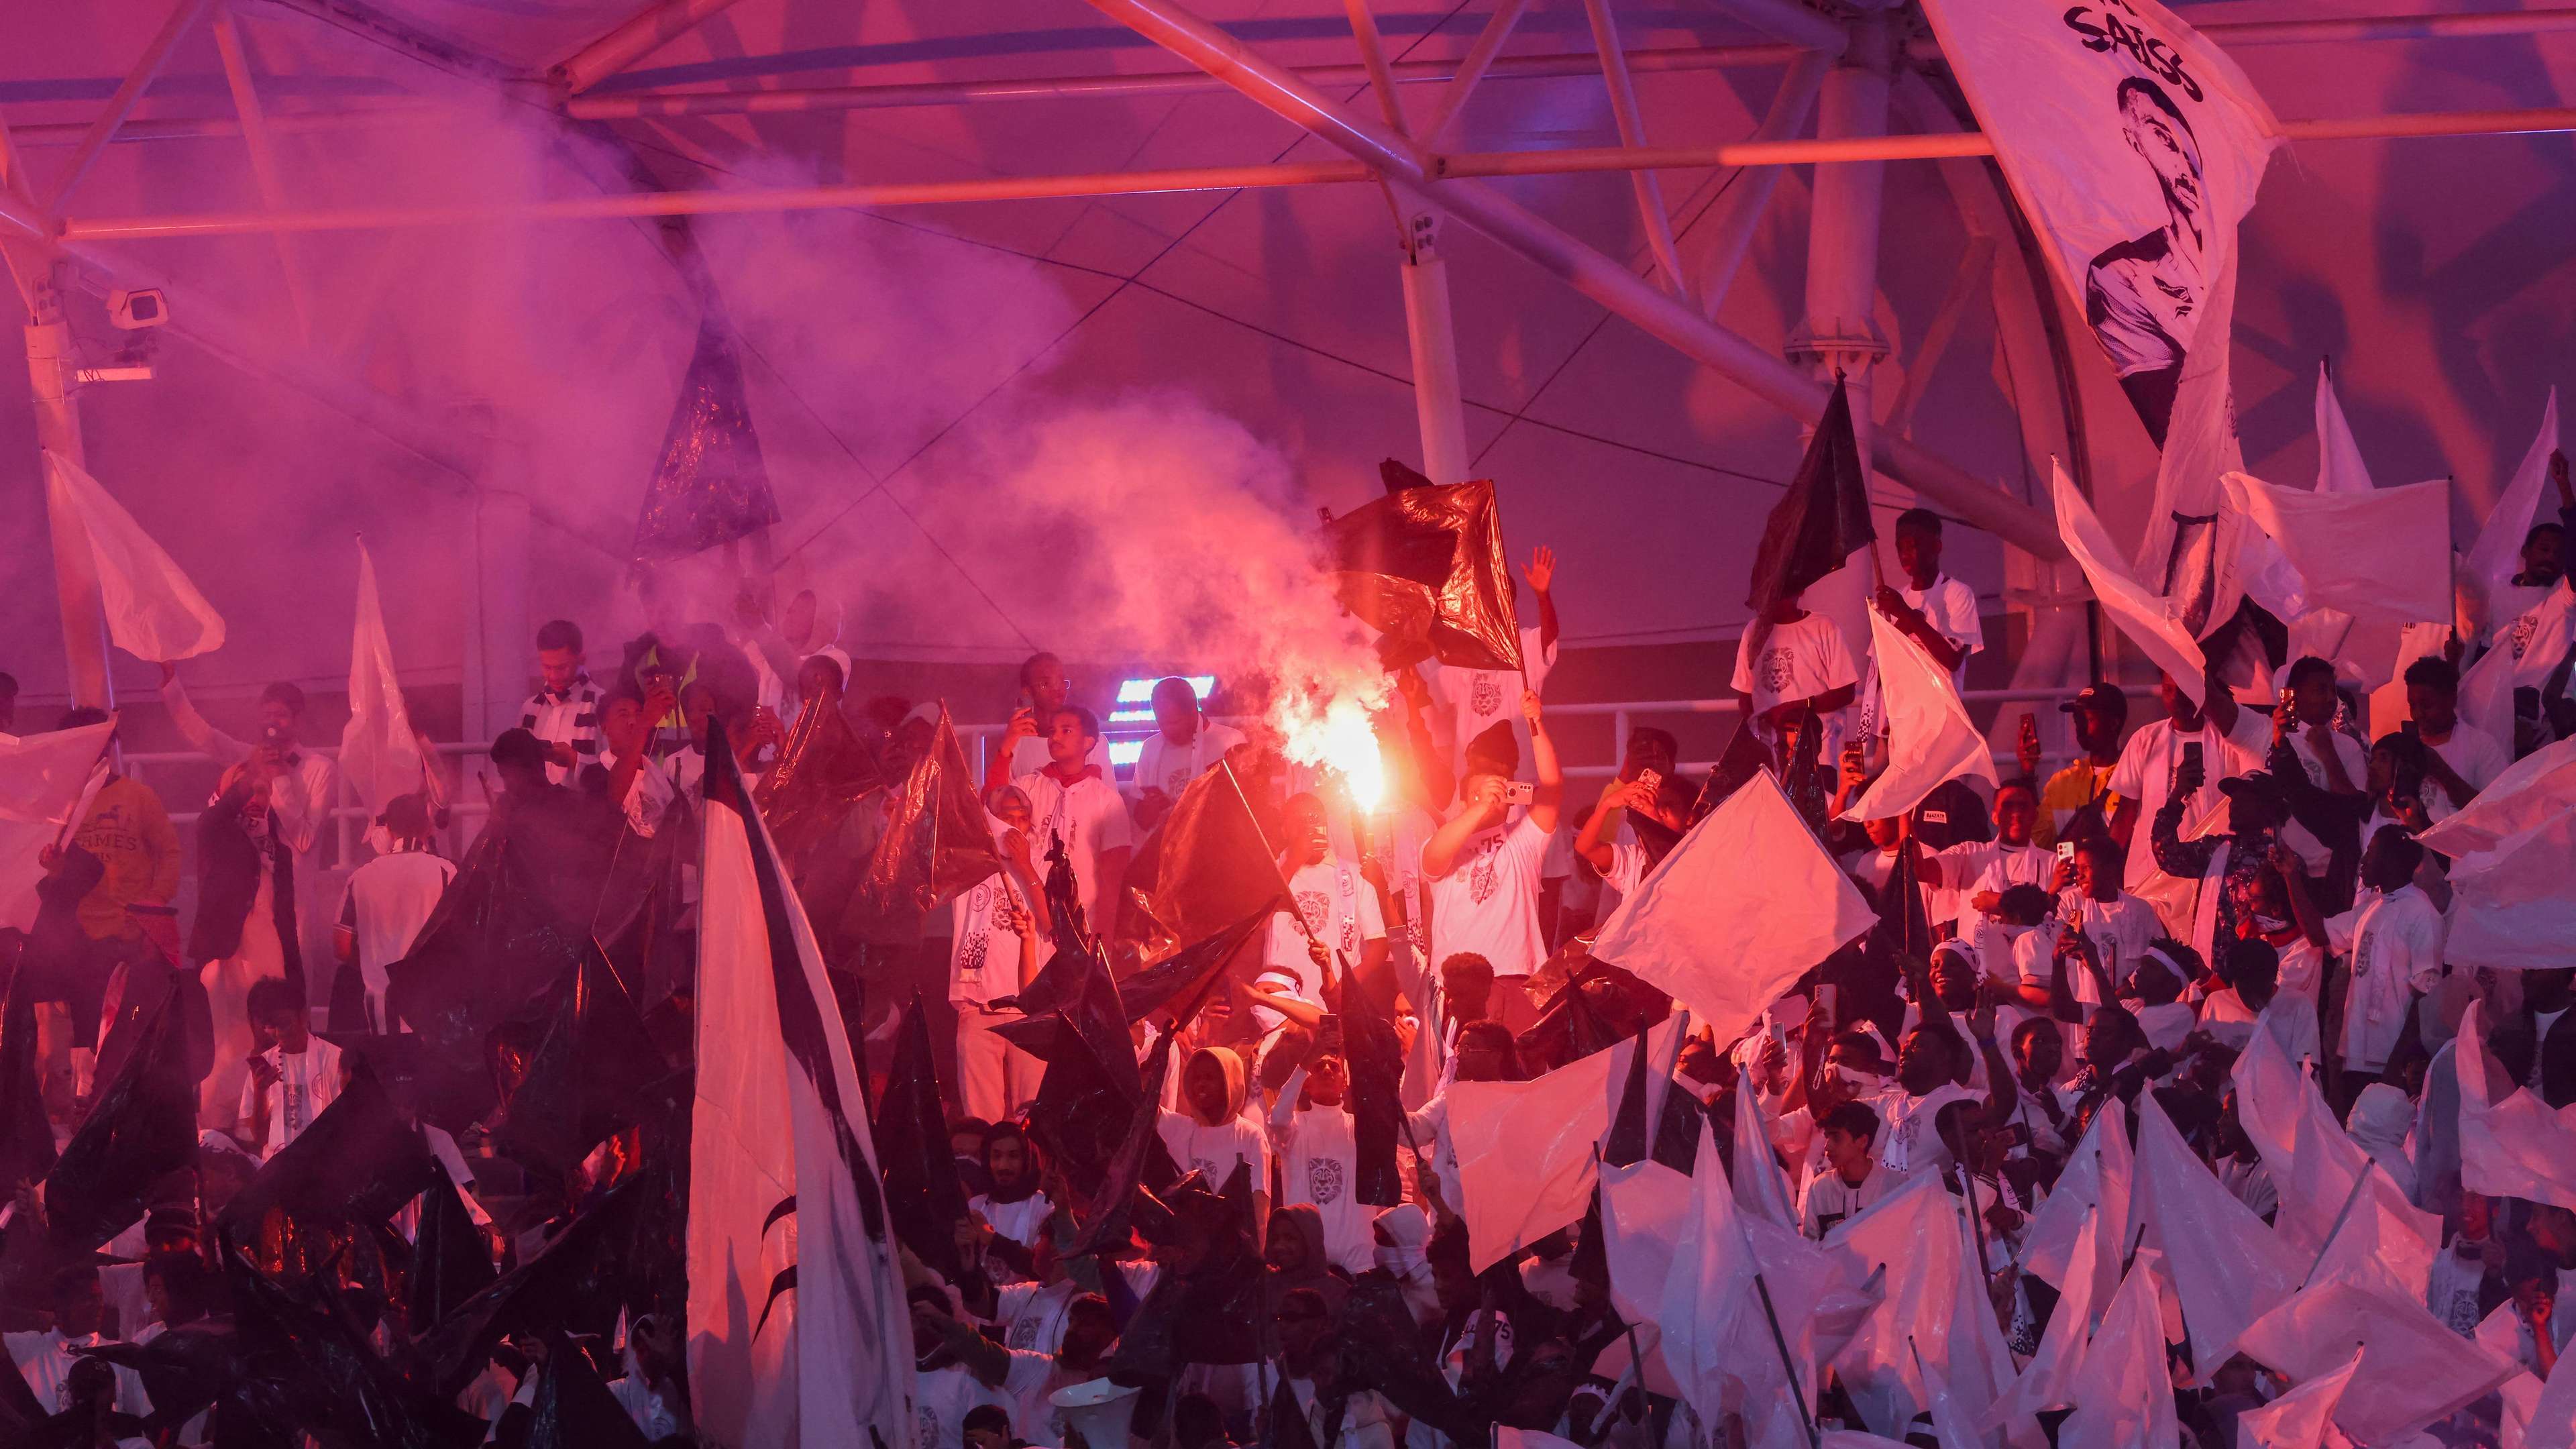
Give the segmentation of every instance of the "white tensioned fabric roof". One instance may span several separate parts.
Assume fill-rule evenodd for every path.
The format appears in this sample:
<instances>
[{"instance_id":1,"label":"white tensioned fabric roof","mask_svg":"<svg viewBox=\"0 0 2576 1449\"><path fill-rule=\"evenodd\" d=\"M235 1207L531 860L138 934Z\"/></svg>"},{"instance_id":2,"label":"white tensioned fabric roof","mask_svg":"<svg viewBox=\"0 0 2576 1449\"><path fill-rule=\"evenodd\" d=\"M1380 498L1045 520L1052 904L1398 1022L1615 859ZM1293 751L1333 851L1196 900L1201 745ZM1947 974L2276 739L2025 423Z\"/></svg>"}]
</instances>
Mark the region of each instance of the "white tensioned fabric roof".
<instances>
[{"instance_id":1,"label":"white tensioned fabric roof","mask_svg":"<svg viewBox=\"0 0 2576 1449\"><path fill-rule=\"evenodd\" d=\"M90 466L229 616L233 643L194 669L206 687L341 676L357 533L376 551L404 673L423 684L458 678L497 493L530 500L528 611L632 628L622 559L702 311L669 247L692 249L742 342L750 405L781 503L789 566L845 602L863 654L1015 658L1032 638L1114 652L1136 637L1083 638L1076 556L1125 570L1222 570L1238 533L1211 499L1248 488L1293 522L1373 496L1381 456L1420 460L1397 227L1421 202L1371 182L781 211L754 194L809 187L1344 162L1343 154L1233 91L1183 80L1060 88L959 83L1187 73L1191 66L1079 0L704 0L673 6L672 36L572 95L546 74L632 17L638 0L245 0L193 5L128 123L61 201L74 333L90 363L119 349L98 299L112 287L163 285L173 310L148 382L97 383L81 393ZM2564 131L2298 142L2277 158L2244 238L2234 373L2249 465L2285 483L2312 476L2311 398L2325 356L2379 481L2457 476L2464 537L2522 451L2576 337L2576 145ZM1573 644L1723 639L1738 630L1752 532L1797 460L1797 421L1454 218L1443 224L1473 473L1499 479L1513 548L1554 543ZM2019 500L2045 499L2045 455L2071 446L2028 268L1985 161L1890 161L1874 322L1891 348L1875 379L1878 421ZM2359 7L2292 0L2182 7L2238 58L2285 120L2561 108L2576 104L2576 11L2298 30ZM1612 0L1649 144L1704 147L1750 138L1796 75L1773 1ZM0 12L0 101L28 198L50 201L89 128L173 17L161 0ZM1511 153L1621 144L1584 4L1532 0L1438 150ZM1 669L59 696L63 671L30 403L0 386ZM1784 166L1716 320L1776 355L1803 314L1812 169ZM1348 8L1330 0L1195 0L1245 47L1375 119ZM1371 0L1411 125L1428 125L1494 4ZM1610 256L1660 280L1626 171L1504 177L1505 194ZM2104 516L2134 528L2150 461L2097 356L2068 354ZM1702 288L1748 169L1656 172L1690 284ZM653 190L738 193L742 210L676 222L538 217L528 207ZM1955 128L1917 15L1891 112L1896 133ZM1952 530L1952 569L2000 609L2005 550L1989 535ZM342 225L340 213L449 209L443 224ZM2495 8L2389 0L2374 15L2490 15ZM243 223L269 211L322 221L282 237ZM256 103L266 177L239 120ZM121 693L151 675L118 655ZM199 234L138 235L180 217ZM1915 497L1877 478L1889 509Z\"/></svg>"}]
</instances>

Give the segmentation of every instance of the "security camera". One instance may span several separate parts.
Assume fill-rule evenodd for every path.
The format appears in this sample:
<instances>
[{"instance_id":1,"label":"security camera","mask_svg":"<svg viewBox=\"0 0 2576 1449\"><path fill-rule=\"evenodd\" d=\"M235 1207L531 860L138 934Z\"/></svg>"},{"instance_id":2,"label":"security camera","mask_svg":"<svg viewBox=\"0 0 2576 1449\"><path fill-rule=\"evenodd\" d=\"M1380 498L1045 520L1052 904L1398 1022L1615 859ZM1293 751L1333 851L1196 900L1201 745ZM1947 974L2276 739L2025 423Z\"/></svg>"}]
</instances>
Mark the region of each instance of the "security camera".
<instances>
[{"instance_id":1,"label":"security camera","mask_svg":"<svg viewBox=\"0 0 2576 1449\"><path fill-rule=\"evenodd\" d=\"M133 331L162 327L169 322L169 310L166 295L158 287L111 291L106 301L110 319L119 330Z\"/></svg>"}]
</instances>

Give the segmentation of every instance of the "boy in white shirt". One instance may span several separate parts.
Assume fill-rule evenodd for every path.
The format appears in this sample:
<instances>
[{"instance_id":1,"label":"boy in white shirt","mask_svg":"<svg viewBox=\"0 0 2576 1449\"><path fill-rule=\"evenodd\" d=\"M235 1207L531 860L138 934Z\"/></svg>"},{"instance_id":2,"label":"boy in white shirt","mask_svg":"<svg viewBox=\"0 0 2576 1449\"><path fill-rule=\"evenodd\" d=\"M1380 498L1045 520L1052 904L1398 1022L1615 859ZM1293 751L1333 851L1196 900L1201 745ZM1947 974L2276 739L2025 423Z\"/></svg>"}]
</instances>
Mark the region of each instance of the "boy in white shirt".
<instances>
[{"instance_id":1,"label":"boy in white shirt","mask_svg":"<svg viewBox=\"0 0 2576 1449\"><path fill-rule=\"evenodd\" d=\"M2124 982L2150 942L2165 934L2157 913L2147 901L2121 888L2122 850L2115 840L2095 835L2077 843L2070 869L2061 868L2060 910L2094 945L2104 969L2115 985Z\"/></svg>"},{"instance_id":2,"label":"boy in white shirt","mask_svg":"<svg viewBox=\"0 0 2576 1449\"><path fill-rule=\"evenodd\" d=\"M1320 1053L1291 1073L1268 1120L1273 1149L1279 1158L1283 1206L1312 1205L1322 1219L1326 1257L1334 1264L1355 1275L1375 1266L1373 1224L1378 1209L1357 1201L1358 1171L1355 1124L1347 1103L1347 1070L1340 1056Z\"/></svg>"},{"instance_id":3,"label":"boy in white shirt","mask_svg":"<svg viewBox=\"0 0 2576 1449\"><path fill-rule=\"evenodd\" d=\"M2361 865L2362 890L2354 908L2326 922L2333 949L2349 953L2349 989L2338 1050L2343 1064L2337 1107L2346 1109L2362 1088L2382 1079L2423 997L2440 981L2445 930L2441 912L2412 880L2424 849L2399 826L2382 827L2366 847Z\"/></svg>"},{"instance_id":4,"label":"boy in white shirt","mask_svg":"<svg viewBox=\"0 0 2576 1449\"><path fill-rule=\"evenodd\" d=\"M1373 979L1387 958L1386 932L1376 890L1353 861L1333 855L1327 816L1321 801L1311 794L1299 794L1286 801L1288 846L1281 864L1295 910L1306 921L1303 929L1283 909L1270 923L1263 964L1270 970L1295 972L1306 999L1324 1000L1320 984L1334 967L1334 954L1361 976Z\"/></svg>"},{"instance_id":5,"label":"boy in white shirt","mask_svg":"<svg viewBox=\"0 0 2576 1449\"><path fill-rule=\"evenodd\" d=\"M1191 782L1223 760L1231 749L1247 742L1242 731L1204 718L1196 691L1189 680L1175 675L1158 681L1152 692L1152 708L1158 732L1143 742L1134 770L1132 796L1136 829L1151 831Z\"/></svg>"},{"instance_id":6,"label":"boy in white shirt","mask_svg":"<svg viewBox=\"0 0 2576 1449\"><path fill-rule=\"evenodd\" d=\"M988 1013L988 1003L1020 992L1054 949L1028 838L1033 819L1027 795L1008 786L995 797L989 821L1005 867L953 900L949 998L958 1018L958 1082L961 1103L969 1115L997 1122L1034 1094L1040 1072L1039 1064L992 1029L1018 1017Z\"/></svg>"},{"instance_id":7,"label":"boy in white shirt","mask_svg":"<svg viewBox=\"0 0 2576 1449\"><path fill-rule=\"evenodd\" d=\"M1248 1100L1248 1074L1241 1056L1226 1048L1199 1048L1186 1060L1181 1081L1181 1099L1186 1111L1162 1110L1157 1130L1181 1173L1202 1172L1210 1191L1221 1191L1238 1166L1250 1166L1256 1201L1255 1221L1268 1222L1268 1150L1260 1125L1244 1111Z\"/></svg>"},{"instance_id":8,"label":"boy in white shirt","mask_svg":"<svg viewBox=\"0 0 2576 1449\"><path fill-rule=\"evenodd\" d=\"M454 864L431 852L429 811L423 796L409 793L389 800L382 820L392 850L365 863L350 875L343 912L333 940L341 965L358 969L364 990L365 1029L378 1033L394 1030L386 1014L387 966L409 953L420 930L432 914L457 870Z\"/></svg>"},{"instance_id":9,"label":"boy in white shirt","mask_svg":"<svg viewBox=\"0 0 2576 1449\"><path fill-rule=\"evenodd\" d=\"M1054 839L1063 838L1070 858L1086 925L1104 933L1115 923L1118 894L1133 847L1133 828L1125 802L1106 771L1091 758L1100 746L1099 724L1090 710L1070 705L1059 708L1048 720L1047 766L1006 782L994 777L1020 754L1016 746L1036 727L1026 712L1013 718L987 781L987 797L996 796L1004 782L1016 787L1029 799L1034 825L1032 851L1043 856Z\"/></svg>"},{"instance_id":10,"label":"boy in white shirt","mask_svg":"<svg viewBox=\"0 0 2576 1449\"><path fill-rule=\"evenodd\" d=\"M1934 924L1953 924L1959 937L1974 938L1981 917L1994 909L2004 891L2016 885L2050 886L2057 872L2054 854L2031 843L2038 816L2038 798L2028 783L2018 779L2001 784L1994 797L1993 814L1998 833L1994 841L1967 841L1927 855L1918 861L1918 872L1923 883L1955 894L1961 905L1951 921Z\"/></svg>"},{"instance_id":11,"label":"boy in white shirt","mask_svg":"<svg viewBox=\"0 0 2576 1449\"><path fill-rule=\"evenodd\" d=\"M1509 780L1481 766L1464 780L1455 812L1424 844L1421 864L1431 883L1432 960L1442 963L1459 954L1477 955L1492 965L1500 990L1513 991L1546 960L1539 918L1540 871L1548 840L1557 825L1563 781L1555 750L1542 717L1539 695L1525 692L1521 705L1531 735L1531 755L1537 779L1525 813L1512 822L1506 797Z\"/></svg>"},{"instance_id":12,"label":"boy in white shirt","mask_svg":"<svg viewBox=\"0 0 2576 1449\"><path fill-rule=\"evenodd\" d=\"M2512 764L2512 756L2504 741L2460 719L2457 712L2458 672L2448 660L2437 655L2424 657L2407 666L2404 679L2409 715L2408 729L2425 745L2426 812L2436 824L2467 805L2476 794Z\"/></svg>"},{"instance_id":13,"label":"boy in white shirt","mask_svg":"<svg viewBox=\"0 0 2576 1449\"><path fill-rule=\"evenodd\" d=\"M2288 666L2284 679L2291 701L2291 719L2283 723L2283 737L2292 748L2311 784L2318 789L2344 795L2361 794L2368 771L2367 754L2361 742L2332 728L2338 702L2333 664L2314 656L2304 656ZM2294 817L2282 825L2279 838L2295 852L2305 873L2322 879L2331 866L2331 851Z\"/></svg>"},{"instance_id":14,"label":"boy in white shirt","mask_svg":"<svg viewBox=\"0 0 2576 1449\"><path fill-rule=\"evenodd\" d=\"M266 978L250 986L248 1011L259 1048L248 1060L249 1071L238 1112L245 1142L264 1158L274 1156L310 1126L337 1097L345 1084L341 1049L311 1034L307 1008L295 986L281 978Z\"/></svg>"},{"instance_id":15,"label":"boy in white shirt","mask_svg":"<svg viewBox=\"0 0 2576 1449\"><path fill-rule=\"evenodd\" d=\"M1539 547L1523 574L1536 597L1539 626L1519 630L1522 671L1470 669L1443 665L1427 666L1431 691L1437 702L1433 718L1446 728L1453 769L1462 777L1473 771L1469 747L1481 735L1498 724L1508 724L1521 754L1526 755L1531 747L1526 724L1517 714L1512 703L1522 691L1540 692L1557 656L1559 625L1551 590L1556 559L1551 548Z\"/></svg>"},{"instance_id":16,"label":"boy in white shirt","mask_svg":"<svg viewBox=\"0 0 2576 1449\"><path fill-rule=\"evenodd\" d=\"M1902 1183L1898 1175L1881 1165L1872 1150L1881 1126L1878 1116L1866 1103L1846 1100L1827 1112L1820 1123L1828 1169L1809 1180L1800 1208L1802 1233L1810 1239L1821 1240L1839 1223L1869 1208Z\"/></svg>"},{"instance_id":17,"label":"boy in white shirt","mask_svg":"<svg viewBox=\"0 0 2576 1449\"><path fill-rule=\"evenodd\" d=\"M2187 803L2179 834L2189 840L2205 819L2225 802L2218 782L2260 768L2271 741L2267 719L2240 708L2222 681L2208 684L2205 706L2196 706L2171 676L2159 673L2158 694L2168 718L2144 725L2125 742L2108 786L2118 799L2112 814L2112 834L2128 841L2123 886L2134 892L2159 873L2154 859L2152 823L2167 799L2176 766L2195 745L2203 758L2203 782Z\"/></svg>"},{"instance_id":18,"label":"boy in white shirt","mask_svg":"<svg viewBox=\"0 0 2576 1449\"><path fill-rule=\"evenodd\" d=\"M1880 586L1875 595L1876 607L1952 674L1954 684L1963 689L1966 657L1983 649L1982 625L1974 592L1963 583L1941 573L1942 521L1938 513L1919 507L1903 511L1895 521L1895 550L1905 581L1896 587Z\"/></svg>"},{"instance_id":19,"label":"boy in white shirt","mask_svg":"<svg viewBox=\"0 0 2576 1449\"><path fill-rule=\"evenodd\" d=\"M1749 626L1740 642L1731 685L1762 740L1785 770L1790 753L1785 735L1811 707L1824 723L1816 759L1830 763L1837 758L1845 727L1843 713L1857 697L1859 672L1839 629L1821 615L1805 611L1795 599L1783 599L1766 619Z\"/></svg>"},{"instance_id":20,"label":"boy in white shirt","mask_svg":"<svg viewBox=\"0 0 2576 1449\"><path fill-rule=\"evenodd\" d=\"M1059 657L1049 651L1031 655L1021 666L1020 683L1025 703L1013 714L997 757L1013 778L1040 770L1052 759L1047 738L1056 714L1070 704L1070 680ZM1095 720L1093 745L1082 761L1098 768L1103 779L1115 782L1114 767L1104 740L1099 739Z\"/></svg>"}]
</instances>

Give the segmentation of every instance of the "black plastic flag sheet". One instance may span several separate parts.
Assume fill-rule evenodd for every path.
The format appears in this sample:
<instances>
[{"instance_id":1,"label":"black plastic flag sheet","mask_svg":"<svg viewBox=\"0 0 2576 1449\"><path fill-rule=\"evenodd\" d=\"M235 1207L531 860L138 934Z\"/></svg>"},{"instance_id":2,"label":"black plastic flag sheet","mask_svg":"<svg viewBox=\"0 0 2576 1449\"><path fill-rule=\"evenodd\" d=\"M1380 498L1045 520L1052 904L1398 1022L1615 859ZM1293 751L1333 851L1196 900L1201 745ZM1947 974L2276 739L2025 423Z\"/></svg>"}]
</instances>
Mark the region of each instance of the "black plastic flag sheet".
<instances>
[{"instance_id":1,"label":"black plastic flag sheet","mask_svg":"<svg viewBox=\"0 0 2576 1449\"><path fill-rule=\"evenodd\" d=\"M717 724L709 746L701 880L695 1074L687 1211L689 1377L700 1431L725 1443L863 1449L912 1443L914 1362L910 1318L854 1054L804 910Z\"/></svg>"},{"instance_id":2,"label":"black plastic flag sheet","mask_svg":"<svg viewBox=\"0 0 2576 1449\"><path fill-rule=\"evenodd\" d=\"M641 507L633 547L638 562L677 560L745 537L780 521L761 446L750 416L739 354L723 317L711 315L703 321Z\"/></svg>"},{"instance_id":3,"label":"black plastic flag sheet","mask_svg":"<svg viewBox=\"0 0 2576 1449\"><path fill-rule=\"evenodd\" d=\"M1520 640L1493 482L1479 480L1452 485L1405 486L1326 523L1321 537L1325 566L1333 573L1336 596L1351 613L1380 631L1379 655L1390 668L1430 659L1464 668L1518 670L1522 667Z\"/></svg>"},{"instance_id":4,"label":"black plastic flag sheet","mask_svg":"<svg viewBox=\"0 0 2576 1449\"><path fill-rule=\"evenodd\" d=\"M842 929L851 939L889 945L912 945L920 939L925 914L1001 870L1002 861L975 783L943 704L931 747L894 788L885 828L841 917Z\"/></svg>"}]
</instances>

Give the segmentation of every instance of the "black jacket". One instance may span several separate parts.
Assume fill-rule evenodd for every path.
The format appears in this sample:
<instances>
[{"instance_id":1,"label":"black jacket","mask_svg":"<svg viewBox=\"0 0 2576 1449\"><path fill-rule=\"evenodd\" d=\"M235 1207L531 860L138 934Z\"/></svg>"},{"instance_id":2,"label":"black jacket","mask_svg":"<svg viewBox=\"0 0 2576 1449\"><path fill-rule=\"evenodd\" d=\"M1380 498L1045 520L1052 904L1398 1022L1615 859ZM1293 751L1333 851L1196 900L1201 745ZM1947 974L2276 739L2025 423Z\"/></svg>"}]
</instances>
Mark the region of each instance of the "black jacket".
<instances>
[{"instance_id":1,"label":"black jacket","mask_svg":"<svg viewBox=\"0 0 2576 1449\"><path fill-rule=\"evenodd\" d=\"M263 852L267 856L273 880L273 912L287 979L301 992L304 982L298 940L292 852L283 842L265 834L254 836L242 821L251 790L246 782L236 784L203 813L198 824L198 903L189 939L188 960L192 966L230 957L239 950L246 922L256 898Z\"/></svg>"}]
</instances>

